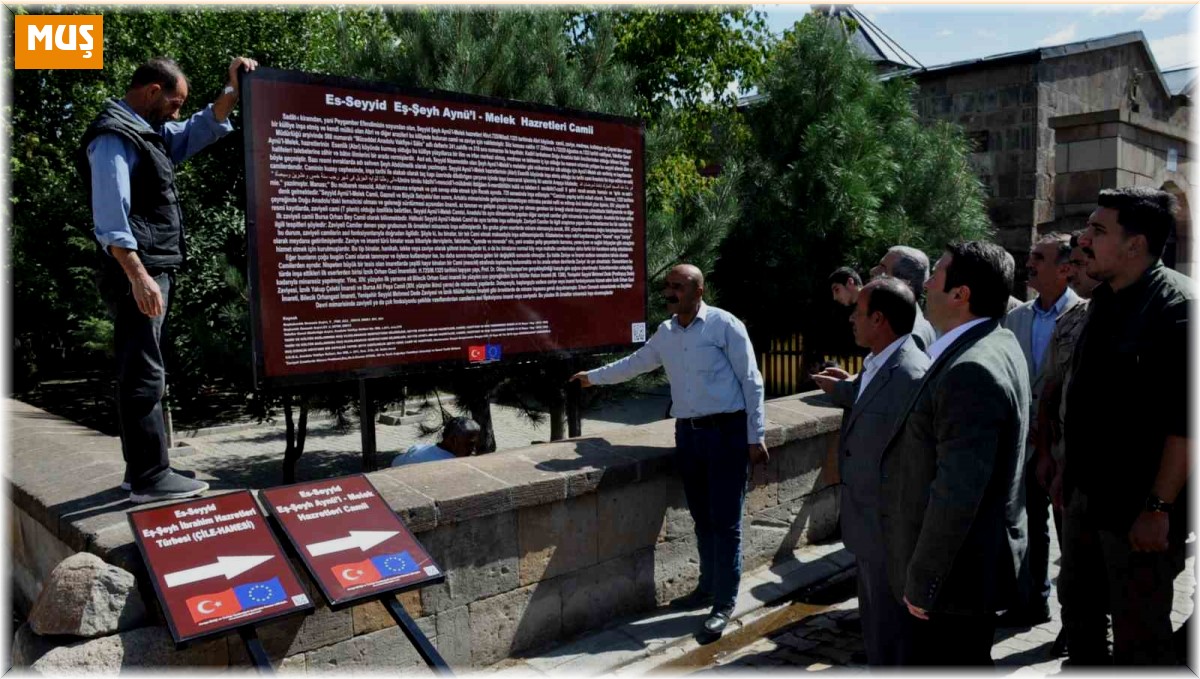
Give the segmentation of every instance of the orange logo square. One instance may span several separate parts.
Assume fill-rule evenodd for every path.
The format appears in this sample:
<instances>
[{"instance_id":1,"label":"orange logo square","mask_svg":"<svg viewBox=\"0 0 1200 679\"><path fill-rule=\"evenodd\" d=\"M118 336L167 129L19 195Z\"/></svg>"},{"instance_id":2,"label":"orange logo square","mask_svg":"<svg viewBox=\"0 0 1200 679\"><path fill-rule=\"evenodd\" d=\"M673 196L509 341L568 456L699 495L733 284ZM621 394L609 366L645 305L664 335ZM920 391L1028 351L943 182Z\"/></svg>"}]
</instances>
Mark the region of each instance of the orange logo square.
<instances>
[{"instance_id":1,"label":"orange logo square","mask_svg":"<svg viewBox=\"0 0 1200 679\"><path fill-rule=\"evenodd\" d=\"M14 68L19 69L103 69L103 15L16 15L15 20L15 53Z\"/></svg>"}]
</instances>

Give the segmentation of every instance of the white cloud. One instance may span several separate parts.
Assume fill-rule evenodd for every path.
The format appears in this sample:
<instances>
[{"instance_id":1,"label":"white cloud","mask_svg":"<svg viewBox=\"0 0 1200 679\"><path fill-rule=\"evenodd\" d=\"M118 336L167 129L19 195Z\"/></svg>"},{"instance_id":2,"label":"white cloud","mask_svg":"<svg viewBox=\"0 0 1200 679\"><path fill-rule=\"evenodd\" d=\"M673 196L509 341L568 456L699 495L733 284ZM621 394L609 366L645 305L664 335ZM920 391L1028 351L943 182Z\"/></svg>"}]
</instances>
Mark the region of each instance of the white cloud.
<instances>
[{"instance_id":1,"label":"white cloud","mask_svg":"<svg viewBox=\"0 0 1200 679\"><path fill-rule=\"evenodd\" d=\"M1039 46L1043 46L1056 45L1069 42L1075 38L1077 30L1077 23L1073 23L1060 30L1041 39L1038 43Z\"/></svg>"},{"instance_id":2,"label":"white cloud","mask_svg":"<svg viewBox=\"0 0 1200 679\"><path fill-rule=\"evenodd\" d=\"M1117 5L1101 5L1092 10L1091 14L1094 16L1106 15L1111 14L1115 14L1123 12L1126 8L1125 6Z\"/></svg>"},{"instance_id":3,"label":"white cloud","mask_svg":"<svg viewBox=\"0 0 1200 679\"><path fill-rule=\"evenodd\" d=\"M1164 7L1150 7L1136 20L1139 22L1154 22L1160 20L1168 13L1169 9Z\"/></svg>"},{"instance_id":4,"label":"white cloud","mask_svg":"<svg viewBox=\"0 0 1200 679\"><path fill-rule=\"evenodd\" d=\"M939 37L947 37L953 35L953 31L948 29L944 29L935 34Z\"/></svg>"},{"instance_id":5,"label":"white cloud","mask_svg":"<svg viewBox=\"0 0 1200 679\"><path fill-rule=\"evenodd\" d=\"M1151 50L1157 63L1160 68L1170 68L1191 63L1193 60L1190 53L1189 44L1190 33L1182 33L1177 35L1169 36L1150 41Z\"/></svg>"}]
</instances>

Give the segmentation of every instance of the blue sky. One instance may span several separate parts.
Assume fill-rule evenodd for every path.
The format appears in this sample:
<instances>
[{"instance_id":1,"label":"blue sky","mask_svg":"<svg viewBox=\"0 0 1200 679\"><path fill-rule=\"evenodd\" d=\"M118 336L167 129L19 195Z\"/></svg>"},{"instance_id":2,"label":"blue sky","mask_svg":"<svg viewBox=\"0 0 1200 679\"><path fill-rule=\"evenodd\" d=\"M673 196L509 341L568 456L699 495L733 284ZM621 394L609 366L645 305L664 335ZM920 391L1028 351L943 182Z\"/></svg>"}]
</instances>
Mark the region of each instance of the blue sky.
<instances>
[{"instance_id":1,"label":"blue sky","mask_svg":"<svg viewBox=\"0 0 1200 679\"><path fill-rule=\"evenodd\" d=\"M1140 29L1149 41L1161 70L1196 63L1189 51L1190 28L1200 16L1200 11L1193 11L1194 4L1158 5L1151 4L1123 5L1106 4L988 5L936 5L856 4L860 11L924 65L929 66L996 54L1105 36ZM766 14L770 29L777 34L790 27L808 11L809 5L764 5L754 5Z\"/></svg>"}]
</instances>

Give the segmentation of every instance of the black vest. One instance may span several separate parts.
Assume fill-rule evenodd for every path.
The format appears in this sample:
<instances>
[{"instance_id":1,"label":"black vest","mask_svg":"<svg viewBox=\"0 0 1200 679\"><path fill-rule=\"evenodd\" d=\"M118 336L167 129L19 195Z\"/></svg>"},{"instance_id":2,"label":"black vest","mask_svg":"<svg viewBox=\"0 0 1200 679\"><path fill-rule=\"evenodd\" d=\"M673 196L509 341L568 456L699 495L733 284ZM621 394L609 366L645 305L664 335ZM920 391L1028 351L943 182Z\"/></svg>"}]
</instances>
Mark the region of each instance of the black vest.
<instances>
[{"instance_id":1,"label":"black vest","mask_svg":"<svg viewBox=\"0 0 1200 679\"><path fill-rule=\"evenodd\" d=\"M151 274L178 269L186 255L181 208L176 190L174 168L164 140L160 134L139 120L115 100L105 102L105 106L83 135L76 157L78 168L88 189L91 205L91 170L87 155L87 147L100 134L115 134L132 143L137 153L136 164L130 178L130 202L129 223L138 247L138 257ZM124 276L114 258L100 251L102 274Z\"/></svg>"}]
</instances>

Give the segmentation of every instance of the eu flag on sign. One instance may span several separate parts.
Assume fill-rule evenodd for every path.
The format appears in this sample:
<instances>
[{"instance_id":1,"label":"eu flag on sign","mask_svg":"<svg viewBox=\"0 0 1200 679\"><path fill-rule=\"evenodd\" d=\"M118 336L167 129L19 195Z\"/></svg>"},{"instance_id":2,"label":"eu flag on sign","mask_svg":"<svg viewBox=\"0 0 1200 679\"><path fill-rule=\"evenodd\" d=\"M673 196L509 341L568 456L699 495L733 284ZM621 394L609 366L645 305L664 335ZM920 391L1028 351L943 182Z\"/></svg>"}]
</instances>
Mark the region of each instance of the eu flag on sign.
<instances>
[{"instance_id":1,"label":"eu flag on sign","mask_svg":"<svg viewBox=\"0 0 1200 679\"><path fill-rule=\"evenodd\" d=\"M286 594L277 576L267 581L256 582L238 586L232 589L243 610L265 606L286 601Z\"/></svg>"},{"instance_id":2,"label":"eu flag on sign","mask_svg":"<svg viewBox=\"0 0 1200 679\"><path fill-rule=\"evenodd\" d=\"M502 356L501 344L486 344L486 361L500 361Z\"/></svg>"},{"instance_id":3,"label":"eu flag on sign","mask_svg":"<svg viewBox=\"0 0 1200 679\"><path fill-rule=\"evenodd\" d=\"M403 552L383 555L369 559L379 572L382 577L390 577L414 572L418 570L418 566L407 550Z\"/></svg>"}]
</instances>

